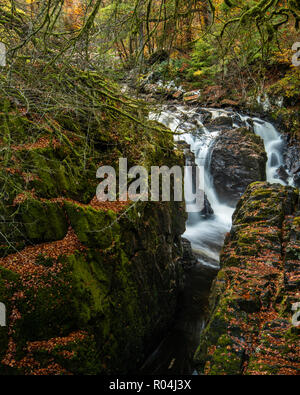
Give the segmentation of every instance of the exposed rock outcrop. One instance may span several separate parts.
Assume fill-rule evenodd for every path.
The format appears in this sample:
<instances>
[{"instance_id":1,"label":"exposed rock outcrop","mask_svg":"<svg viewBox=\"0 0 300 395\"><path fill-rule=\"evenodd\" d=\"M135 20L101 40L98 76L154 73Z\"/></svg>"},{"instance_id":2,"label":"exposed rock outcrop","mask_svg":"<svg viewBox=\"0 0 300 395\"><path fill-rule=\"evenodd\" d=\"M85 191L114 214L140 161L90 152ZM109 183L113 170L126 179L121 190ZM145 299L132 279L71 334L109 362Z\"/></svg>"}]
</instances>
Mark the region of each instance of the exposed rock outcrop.
<instances>
[{"instance_id":1,"label":"exposed rock outcrop","mask_svg":"<svg viewBox=\"0 0 300 395\"><path fill-rule=\"evenodd\" d=\"M240 129L223 130L217 138L212 148L211 156L210 169L214 182L215 187L220 199L233 205L235 205L246 189L248 185L255 181L264 181L266 178L266 168L267 156L265 152L263 141L251 131L245 128L238 128Z\"/></svg>"},{"instance_id":2,"label":"exposed rock outcrop","mask_svg":"<svg viewBox=\"0 0 300 395\"><path fill-rule=\"evenodd\" d=\"M195 355L195 363L200 371L210 375L227 374L287 374L294 375L299 374L300 364L299 332L300 328L295 321L295 307L299 299L300 274L299 270L300 252L300 216L299 191L290 187L260 183L255 183L249 187L239 203L233 218L234 222L231 232L227 236L221 258L221 269L212 287L211 300L211 318L201 338L200 344Z\"/></svg>"},{"instance_id":3,"label":"exposed rock outcrop","mask_svg":"<svg viewBox=\"0 0 300 395\"><path fill-rule=\"evenodd\" d=\"M119 112L118 118L108 110L88 112L94 107L88 103L81 109L85 114L65 110L61 113L56 112L46 120L33 113L22 115L8 104L1 101L1 125L5 125L5 132L15 144L6 156L5 140L0 140L1 163L6 164L0 168L1 181L0 224L0 302L5 304L7 311L7 327L0 327L0 374L99 374L135 372L145 355L170 324L176 307L178 293L182 283L182 267L180 259L182 255L181 236L185 229L186 214L183 203L99 202L95 198L97 184L96 171L100 165L109 165L118 168L118 158L127 157L130 164L141 164L148 168L153 164L184 165L183 152L173 150L173 136L161 130L158 124L148 135L144 128L120 114L127 109L119 101L115 109L111 91L107 108ZM104 104L108 99L101 96L99 100ZM88 76L80 81L89 81Z\"/></svg>"},{"instance_id":4,"label":"exposed rock outcrop","mask_svg":"<svg viewBox=\"0 0 300 395\"><path fill-rule=\"evenodd\" d=\"M197 260L192 250L192 247L190 241L185 238L182 238L182 244L183 250L182 263L184 267L189 268L193 266L197 263Z\"/></svg>"},{"instance_id":5,"label":"exposed rock outcrop","mask_svg":"<svg viewBox=\"0 0 300 395\"><path fill-rule=\"evenodd\" d=\"M233 120L231 116L229 115L221 115L211 120L206 126L212 128L212 129L215 128L219 130L224 128L228 129L228 128L232 129L233 125Z\"/></svg>"},{"instance_id":6,"label":"exposed rock outcrop","mask_svg":"<svg viewBox=\"0 0 300 395\"><path fill-rule=\"evenodd\" d=\"M298 187L300 187L300 143L296 141L295 140L294 145L289 146L286 151L284 157L287 169L292 176L295 184Z\"/></svg>"}]
</instances>

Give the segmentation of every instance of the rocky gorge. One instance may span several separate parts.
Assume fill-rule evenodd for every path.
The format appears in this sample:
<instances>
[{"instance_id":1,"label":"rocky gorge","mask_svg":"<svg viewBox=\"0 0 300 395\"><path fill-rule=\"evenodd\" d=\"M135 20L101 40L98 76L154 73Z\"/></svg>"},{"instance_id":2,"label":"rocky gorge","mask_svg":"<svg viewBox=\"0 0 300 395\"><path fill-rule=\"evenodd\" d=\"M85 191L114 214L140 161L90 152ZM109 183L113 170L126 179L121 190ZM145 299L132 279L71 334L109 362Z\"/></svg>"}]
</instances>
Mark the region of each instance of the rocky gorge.
<instances>
[{"instance_id":1,"label":"rocky gorge","mask_svg":"<svg viewBox=\"0 0 300 395\"><path fill-rule=\"evenodd\" d=\"M126 374L139 372L149 374L216 374L295 373L299 367L297 358L299 351L295 346L298 330L291 322L291 309L299 298L299 236L299 201L297 189L285 184L297 182L298 167L292 160L297 147L290 148L271 124L255 115L243 115L236 109L204 107L196 103L201 94L182 95L183 102L172 101L151 109L149 121L148 110L142 104L117 93L118 88L114 87L113 96L100 94L100 100L110 109L98 114L87 112L83 118L70 112L55 113L43 123L36 122L36 114L19 114L14 103L3 102L2 122L5 139L1 142L4 165L1 169L4 198L1 203L0 300L6 305L8 326L0 328L0 374ZM104 164L114 165L117 170L119 157L127 157L132 165L138 163L148 168L159 165L200 167L203 172L205 191L202 211L187 215L184 202L99 202L95 197L97 168ZM13 138L14 144L8 153L4 147L8 138ZM95 75L94 82L100 85L107 83ZM137 120L140 113L144 113L142 122Z\"/></svg>"},{"instance_id":2,"label":"rocky gorge","mask_svg":"<svg viewBox=\"0 0 300 395\"><path fill-rule=\"evenodd\" d=\"M292 151L271 124L259 118L240 115L237 111L205 108L194 105L187 107L173 104L159 112L159 120L181 134L178 139L186 142L195 155L197 165L205 169L205 192L211 211L205 215L189 214L185 236L191 242L197 262L196 267L201 267L207 280L206 287L199 281L198 286L206 290L206 298L202 296L202 301L209 299L210 311L202 310L202 324L201 333L194 359L194 373L209 375L297 374L299 370L299 329L297 319L299 296L299 190L286 184L297 182L297 177L290 177L290 168L286 160ZM209 293L209 285L214 277L210 271L212 267L221 267ZM156 359L168 352L164 344L156 350ZM189 334L196 344L197 335L189 327ZM185 317L191 326L195 317ZM168 351L175 361L176 353ZM288 176L282 177L280 169ZM167 341L172 341L173 332ZM231 227L231 214L234 222ZM196 271L191 278L197 276ZM170 348L175 347L171 342Z\"/></svg>"},{"instance_id":3,"label":"rocky gorge","mask_svg":"<svg viewBox=\"0 0 300 395\"><path fill-rule=\"evenodd\" d=\"M0 10L0 377L11 376L95 376L100 390L126 390L137 391L157 389L156 375L162 390L182 390L181 384L198 383L203 391L203 376L300 375L300 270L300 0L162 0L1 0ZM199 377L181 381L181 375Z\"/></svg>"},{"instance_id":4,"label":"rocky gorge","mask_svg":"<svg viewBox=\"0 0 300 395\"><path fill-rule=\"evenodd\" d=\"M221 269L212 287L211 300L211 315L208 324L201 337L200 344L195 355L195 363L203 373L212 375L221 374L274 375L299 374L299 323L292 322L296 309L292 307L299 302L300 273L299 268L300 250L299 195L297 191L291 188L263 183L255 183L249 186L239 203L233 217L233 227L227 236L220 260Z\"/></svg>"},{"instance_id":5,"label":"rocky gorge","mask_svg":"<svg viewBox=\"0 0 300 395\"><path fill-rule=\"evenodd\" d=\"M159 164L184 165L183 152L173 150L173 137L170 132L152 122L141 125L133 119L136 111L130 99L121 98L111 85L108 99L104 91L97 97L111 109L96 113L89 110L82 116L72 110L53 114L42 121L36 113L22 114L14 102L1 101L1 161L0 252L0 301L5 305L7 326L0 326L0 375L42 375L134 373L153 345L168 328L176 310L178 294L183 285L183 252L181 236L185 229L186 215L183 202L101 202L96 199L96 171L99 166L108 164L118 169L118 157L127 157L130 165L138 163L147 167ZM93 77L95 86L102 87L108 82L96 75L83 78L81 74L81 89L87 89L87 84ZM125 115L129 105L132 118ZM12 146L7 145L8 139L14 142ZM117 119L112 111L119 113Z\"/></svg>"}]
</instances>

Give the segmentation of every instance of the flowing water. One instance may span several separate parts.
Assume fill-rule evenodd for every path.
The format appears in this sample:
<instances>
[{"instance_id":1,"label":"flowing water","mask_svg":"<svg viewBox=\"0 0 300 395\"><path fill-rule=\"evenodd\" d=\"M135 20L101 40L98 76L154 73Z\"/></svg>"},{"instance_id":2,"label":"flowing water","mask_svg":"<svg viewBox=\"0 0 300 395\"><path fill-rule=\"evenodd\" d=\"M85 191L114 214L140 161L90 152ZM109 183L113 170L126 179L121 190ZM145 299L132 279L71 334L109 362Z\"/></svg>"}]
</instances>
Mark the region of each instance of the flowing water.
<instances>
[{"instance_id":1,"label":"flowing water","mask_svg":"<svg viewBox=\"0 0 300 395\"><path fill-rule=\"evenodd\" d=\"M207 301L210 282L205 282L203 271L203 267L219 269L219 256L226 233L231 229L234 207L221 203L215 189L210 170L210 158L211 150L214 141L221 131L215 128L207 128L202 124L203 114L211 113L212 120L221 116L232 117L234 127L244 126L252 128L255 133L263 139L268 159L266 168L267 182L286 184L276 176L277 170L283 163L284 142L278 132L272 124L257 118L253 118L224 110L203 109L180 106L165 107L160 112L151 114L151 119L155 119L167 126L173 131L181 134L175 136L175 140L187 142L195 156L195 162L204 178L204 190L214 212L210 217L206 218L197 213L189 213L185 234L183 236L191 242L192 248L198 260L198 264L187 274L187 285L180 304L173 328L162 342L144 364L142 372L148 374L193 374L192 360L193 354L198 344L201 332L205 326L206 317L204 313L203 301ZM286 182L291 183L290 179Z\"/></svg>"}]
</instances>

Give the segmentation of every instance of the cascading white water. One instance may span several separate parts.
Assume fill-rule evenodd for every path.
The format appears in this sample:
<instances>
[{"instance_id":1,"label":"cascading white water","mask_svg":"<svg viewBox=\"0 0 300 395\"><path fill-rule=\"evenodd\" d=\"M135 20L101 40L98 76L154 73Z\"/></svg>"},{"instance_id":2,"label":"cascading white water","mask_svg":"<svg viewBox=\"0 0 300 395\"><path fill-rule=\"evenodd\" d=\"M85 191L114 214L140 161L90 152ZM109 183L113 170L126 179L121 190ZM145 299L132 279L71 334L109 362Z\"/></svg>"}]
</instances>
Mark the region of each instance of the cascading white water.
<instances>
[{"instance_id":1,"label":"cascading white water","mask_svg":"<svg viewBox=\"0 0 300 395\"><path fill-rule=\"evenodd\" d=\"M145 362L141 370L147 374L161 374L165 373L180 374L193 374L192 361L195 349L199 343L200 334L205 325L206 316L202 307L203 299L202 288L208 287L206 291L208 296L211 281L204 285L203 278L208 276L209 271L215 272L212 268L206 267L203 275L203 266L212 266L216 269L219 265L219 253L224 241L225 234L230 230L232 222L232 216L234 209L228 205L221 203L216 192L210 170L210 160L212 144L220 132L214 128L212 132L204 127L201 121L201 115L193 108L181 106L171 107L173 108L164 107L161 113L151 114L151 118L159 121L174 131L182 134L175 137L175 140L183 140L189 145L191 150L195 155L195 163L200 169L200 173L204 171L204 190L214 212L213 216L204 217L197 213L190 213L187 223L185 237L191 242L193 249L198 258L199 264L194 266L187 274L187 283L184 293L181 297L181 302L179 310L171 330ZM283 182L276 178L276 169L283 164L283 157L282 153L283 143L278 132L272 125L257 118L244 117L235 113L230 113L223 110L201 109L212 113L212 119L225 115L233 117L233 126L253 126L255 133L263 138L268 156L267 171L267 178L269 182ZM187 182L192 182L191 178L187 178Z\"/></svg>"},{"instance_id":2,"label":"cascading white water","mask_svg":"<svg viewBox=\"0 0 300 395\"><path fill-rule=\"evenodd\" d=\"M267 181L271 183L280 183L284 186L286 184L281 180L276 177L276 172L278 168L284 164L282 155L283 147L284 143L280 135L273 125L267 122L263 122L255 117L254 120L254 132L264 140L265 148L268 157L267 170Z\"/></svg>"},{"instance_id":3,"label":"cascading white water","mask_svg":"<svg viewBox=\"0 0 300 395\"><path fill-rule=\"evenodd\" d=\"M205 192L215 214L209 218L204 218L194 213L189 214L186 231L184 235L192 244L193 251L197 254L199 262L205 265L211 265L218 266L219 262L219 253L224 241L225 234L230 230L232 223L232 215L235 209L219 201L210 172L210 148L220 131L215 131L211 132L201 124L200 118L195 109L182 106L178 106L169 110L165 107L160 114L152 114L151 118L159 121L170 128L172 131L183 134L175 136L175 140L183 140L190 145L190 149L195 155L195 161L204 173L205 185L204 192ZM252 118L223 110L204 109L212 113L212 119L224 115L237 117L241 123L248 127L252 123L255 133L263 139L268 158L266 170L268 182L286 184L276 176L276 171L283 163L283 141L280 135L273 125L257 118ZM239 126L234 122L234 127Z\"/></svg>"}]
</instances>

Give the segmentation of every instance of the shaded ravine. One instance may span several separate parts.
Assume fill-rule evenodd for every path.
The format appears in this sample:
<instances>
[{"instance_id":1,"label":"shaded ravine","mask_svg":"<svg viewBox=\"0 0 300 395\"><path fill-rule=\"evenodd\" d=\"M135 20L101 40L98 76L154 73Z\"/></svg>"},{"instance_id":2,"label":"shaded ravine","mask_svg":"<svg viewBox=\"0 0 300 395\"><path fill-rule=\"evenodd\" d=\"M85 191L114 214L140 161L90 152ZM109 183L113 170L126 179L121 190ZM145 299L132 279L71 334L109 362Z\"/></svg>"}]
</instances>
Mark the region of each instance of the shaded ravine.
<instances>
[{"instance_id":1,"label":"shaded ravine","mask_svg":"<svg viewBox=\"0 0 300 395\"><path fill-rule=\"evenodd\" d=\"M286 184L276 176L279 167L283 165L283 158L284 142L279 133L272 124L257 118L253 118L229 111L176 106L169 107L165 106L160 113L151 114L151 119L157 120L180 134L175 137L175 141L183 141L189 145L191 151L195 156L195 162L204 175L204 190L214 212L210 217L204 217L197 213L189 213L185 234L182 236L190 241L193 251L197 258L198 263L186 273L186 285L180 300L177 313L171 330L145 362L140 372L144 374L197 374L193 367L193 354L199 342L200 335L206 324L209 292L212 281L219 268L219 257L226 233L230 230L232 223L232 217L235 207L220 202L210 171L210 164L211 148L222 127L210 130L203 125L203 114L211 113L213 120L221 116L231 117L233 121L233 127L246 127L250 128L263 139L268 159L266 168L267 180L271 183L277 183ZM287 179L287 183L292 183L291 179Z\"/></svg>"}]
</instances>

